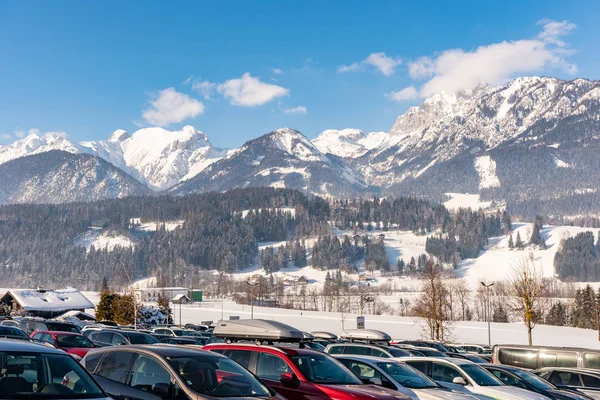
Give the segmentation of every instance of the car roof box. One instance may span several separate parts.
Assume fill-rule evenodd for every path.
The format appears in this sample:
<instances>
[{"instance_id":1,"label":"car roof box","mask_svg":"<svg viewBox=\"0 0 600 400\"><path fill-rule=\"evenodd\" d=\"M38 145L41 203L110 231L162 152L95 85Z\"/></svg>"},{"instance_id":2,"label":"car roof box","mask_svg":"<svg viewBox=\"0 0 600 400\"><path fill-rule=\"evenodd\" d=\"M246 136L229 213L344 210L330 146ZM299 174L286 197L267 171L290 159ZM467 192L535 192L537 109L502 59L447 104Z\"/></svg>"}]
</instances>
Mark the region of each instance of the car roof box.
<instances>
[{"instance_id":1,"label":"car roof box","mask_svg":"<svg viewBox=\"0 0 600 400\"><path fill-rule=\"evenodd\" d=\"M314 336L314 338L320 339L333 340L338 339L338 336L330 332L322 331L314 331L310 333Z\"/></svg>"},{"instance_id":2,"label":"car roof box","mask_svg":"<svg viewBox=\"0 0 600 400\"><path fill-rule=\"evenodd\" d=\"M301 331L288 325L276 321L257 319L249 319L247 320L226 320L218 321L213 332L216 337L231 340L250 340L276 342L298 342L304 340L304 333Z\"/></svg>"},{"instance_id":3,"label":"car roof box","mask_svg":"<svg viewBox=\"0 0 600 400\"><path fill-rule=\"evenodd\" d=\"M351 330L347 330L342 333L341 337L345 339L353 340L372 341L378 341L387 342L391 341L391 337L386 333L378 330L364 329L355 329Z\"/></svg>"}]
</instances>

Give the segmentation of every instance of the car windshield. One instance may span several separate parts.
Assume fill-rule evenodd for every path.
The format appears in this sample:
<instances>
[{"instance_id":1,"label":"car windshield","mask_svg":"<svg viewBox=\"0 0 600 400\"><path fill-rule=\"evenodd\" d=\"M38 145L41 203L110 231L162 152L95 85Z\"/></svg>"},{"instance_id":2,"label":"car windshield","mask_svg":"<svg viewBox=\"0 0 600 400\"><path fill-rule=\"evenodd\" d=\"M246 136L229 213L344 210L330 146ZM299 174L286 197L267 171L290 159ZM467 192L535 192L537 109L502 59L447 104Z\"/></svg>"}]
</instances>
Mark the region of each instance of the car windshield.
<instances>
[{"instance_id":1,"label":"car windshield","mask_svg":"<svg viewBox=\"0 0 600 400\"><path fill-rule=\"evenodd\" d=\"M49 331L59 331L76 333L80 333L80 330L75 325L67 323L62 323L52 322L46 321L46 325Z\"/></svg>"},{"instance_id":2,"label":"car windshield","mask_svg":"<svg viewBox=\"0 0 600 400\"><path fill-rule=\"evenodd\" d=\"M546 390L551 390L557 388L545 380L530 372L522 370L516 369L510 371L515 375L523 379L532 386L537 389Z\"/></svg>"},{"instance_id":3,"label":"car windshield","mask_svg":"<svg viewBox=\"0 0 600 400\"><path fill-rule=\"evenodd\" d=\"M188 335L188 332L184 330L178 329L172 329L173 333L177 336L184 336Z\"/></svg>"},{"instance_id":4,"label":"car windshield","mask_svg":"<svg viewBox=\"0 0 600 400\"><path fill-rule=\"evenodd\" d=\"M405 387L415 389L436 388L440 386L435 382L414 368L399 362L393 362L382 362L377 364L380 368L393 378L396 382Z\"/></svg>"},{"instance_id":5,"label":"car windshield","mask_svg":"<svg viewBox=\"0 0 600 400\"><path fill-rule=\"evenodd\" d=\"M459 366L477 385L482 386L500 386L503 384L498 380L490 373L486 370L479 366L474 364L463 364Z\"/></svg>"},{"instance_id":6,"label":"car windshield","mask_svg":"<svg viewBox=\"0 0 600 400\"><path fill-rule=\"evenodd\" d=\"M172 357L167 360L180 375L188 387L198 394L214 397L271 397L269 390L245 369L235 362L227 358L221 357L215 357L204 355L195 355L186 357Z\"/></svg>"},{"instance_id":7,"label":"car windshield","mask_svg":"<svg viewBox=\"0 0 600 400\"><path fill-rule=\"evenodd\" d=\"M56 335L57 341L59 347L72 348L93 348L94 346L89 339L82 335Z\"/></svg>"},{"instance_id":8,"label":"car windshield","mask_svg":"<svg viewBox=\"0 0 600 400\"><path fill-rule=\"evenodd\" d=\"M291 358L295 365L300 369L302 373L309 382L324 384L361 384L362 382L339 362L329 356L318 354L308 354L304 355L292 356Z\"/></svg>"},{"instance_id":9,"label":"car windshield","mask_svg":"<svg viewBox=\"0 0 600 400\"><path fill-rule=\"evenodd\" d=\"M5 399L87 399L102 398L107 397L100 388L77 361L65 354L57 354L22 352L12 352L0 351L0 369L6 371L0 379L0 398Z\"/></svg>"},{"instance_id":10,"label":"car windshield","mask_svg":"<svg viewBox=\"0 0 600 400\"><path fill-rule=\"evenodd\" d=\"M152 344L159 343L159 341L154 337L150 335L142 333L128 333L124 334L126 335L131 343L132 344Z\"/></svg>"},{"instance_id":11,"label":"car windshield","mask_svg":"<svg viewBox=\"0 0 600 400\"><path fill-rule=\"evenodd\" d=\"M17 339L22 339L26 340L30 337L24 332L21 329L12 327L4 326L0 326L0 337L13 337Z\"/></svg>"},{"instance_id":12,"label":"car windshield","mask_svg":"<svg viewBox=\"0 0 600 400\"><path fill-rule=\"evenodd\" d=\"M419 351L429 357L443 357L441 358L448 357L448 355L446 354L441 352L434 349L419 349Z\"/></svg>"}]
</instances>

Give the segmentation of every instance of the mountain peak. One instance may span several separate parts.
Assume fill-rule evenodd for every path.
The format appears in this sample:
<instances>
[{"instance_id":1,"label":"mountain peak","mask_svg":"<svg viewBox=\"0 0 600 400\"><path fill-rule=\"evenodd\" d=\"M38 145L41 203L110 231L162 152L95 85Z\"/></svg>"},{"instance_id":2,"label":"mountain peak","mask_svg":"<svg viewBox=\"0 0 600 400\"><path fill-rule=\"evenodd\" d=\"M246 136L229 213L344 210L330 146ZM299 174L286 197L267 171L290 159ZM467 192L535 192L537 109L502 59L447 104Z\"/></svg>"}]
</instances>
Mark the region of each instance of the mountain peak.
<instances>
[{"instance_id":1,"label":"mountain peak","mask_svg":"<svg viewBox=\"0 0 600 400\"><path fill-rule=\"evenodd\" d=\"M124 130L122 129L118 129L113 132L109 138L110 143L111 142L121 142L129 138L129 137L128 133Z\"/></svg>"}]
</instances>

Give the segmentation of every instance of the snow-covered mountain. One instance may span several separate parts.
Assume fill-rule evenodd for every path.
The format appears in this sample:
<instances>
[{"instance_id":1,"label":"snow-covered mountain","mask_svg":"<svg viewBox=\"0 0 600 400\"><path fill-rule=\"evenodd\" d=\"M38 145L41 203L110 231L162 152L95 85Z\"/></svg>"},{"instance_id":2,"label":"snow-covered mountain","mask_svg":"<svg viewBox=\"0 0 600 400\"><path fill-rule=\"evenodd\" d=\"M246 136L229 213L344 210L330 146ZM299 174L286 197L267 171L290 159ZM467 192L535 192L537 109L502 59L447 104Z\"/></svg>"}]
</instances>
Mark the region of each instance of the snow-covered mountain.
<instances>
[{"instance_id":1,"label":"snow-covered mountain","mask_svg":"<svg viewBox=\"0 0 600 400\"><path fill-rule=\"evenodd\" d=\"M146 128L138 130L130 136L123 130L116 130L107 141L85 142L80 143L89 153L97 155L112 163L130 174L153 189L158 190L167 189L181 181L189 179L225 155L226 151L214 149L205 134L191 126L185 126L179 131L170 131L160 128Z\"/></svg>"},{"instance_id":2,"label":"snow-covered mountain","mask_svg":"<svg viewBox=\"0 0 600 400\"><path fill-rule=\"evenodd\" d=\"M100 157L126 172L154 190L164 190L195 175L211 164L225 155L226 151L213 148L207 136L202 132L191 126L186 126L178 131L170 131L160 128L146 128L138 130L130 136L123 130L116 130L108 140L76 143L69 140L64 135L52 133L44 135L32 134L7 146L0 146L0 164L22 157L54 150L59 150L77 154L86 153Z\"/></svg>"},{"instance_id":3,"label":"snow-covered mountain","mask_svg":"<svg viewBox=\"0 0 600 400\"><path fill-rule=\"evenodd\" d=\"M356 129L348 129L336 130L330 129L322 132L317 138L312 140L312 143L322 152L336 155L345 158L354 158L362 156L369 150L380 147L383 143L389 139L389 135L385 132L372 132L366 135L363 131Z\"/></svg>"},{"instance_id":4,"label":"snow-covered mountain","mask_svg":"<svg viewBox=\"0 0 600 400\"><path fill-rule=\"evenodd\" d=\"M119 198L132 195L144 195L149 194L150 190L133 178L111 164L95 156L54 150L12 160L0 165L0 204L23 203L58 203L82 201L92 201L110 198Z\"/></svg>"},{"instance_id":5,"label":"snow-covered mountain","mask_svg":"<svg viewBox=\"0 0 600 400\"><path fill-rule=\"evenodd\" d=\"M183 194L206 191L221 191L239 187L262 186L293 188L310 191L317 194L339 196L364 191L367 186L363 180L338 157L322 153L318 148L299 132L288 128L283 128L247 142L241 147L232 151L224 158L211 165L194 177L178 185L173 189L173 193Z\"/></svg>"}]
</instances>

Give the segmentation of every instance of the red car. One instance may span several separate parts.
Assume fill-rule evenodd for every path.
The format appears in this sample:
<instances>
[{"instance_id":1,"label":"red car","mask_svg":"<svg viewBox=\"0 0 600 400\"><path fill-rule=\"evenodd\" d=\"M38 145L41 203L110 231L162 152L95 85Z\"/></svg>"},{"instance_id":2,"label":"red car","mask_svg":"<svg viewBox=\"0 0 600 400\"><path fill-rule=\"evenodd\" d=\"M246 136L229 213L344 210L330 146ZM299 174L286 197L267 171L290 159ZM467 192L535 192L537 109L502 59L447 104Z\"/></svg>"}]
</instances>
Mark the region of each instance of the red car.
<instances>
[{"instance_id":1,"label":"red car","mask_svg":"<svg viewBox=\"0 0 600 400\"><path fill-rule=\"evenodd\" d=\"M94 344L87 338L81 334L69 332L51 331L36 331L31 334L30 338L36 341L49 343L73 356L76 360L80 361L87 353L90 349L95 348Z\"/></svg>"},{"instance_id":2,"label":"red car","mask_svg":"<svg viewBox=\"0 0 600 400\"><path fill-rule=\"evenodd\" d=\"M331 356L317 351L306 349L247 344L221 344L207 344L203 349L223 354L237 362L252 372L279 394L284 397L291 400L324 400L328 399L343 400L391 400L410 399L401 393L369 384L364 384L346 368Z\"/></svg>"}]
</instances>

